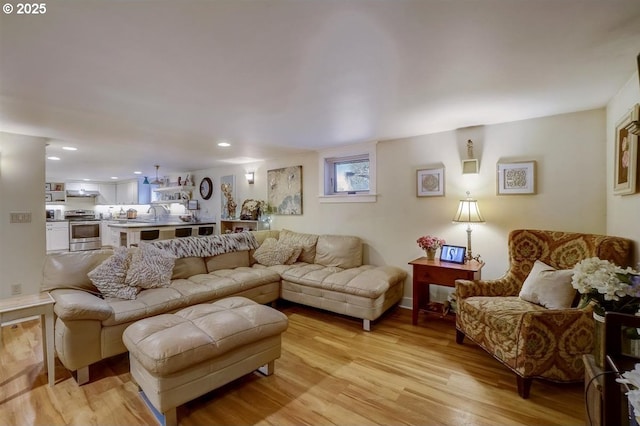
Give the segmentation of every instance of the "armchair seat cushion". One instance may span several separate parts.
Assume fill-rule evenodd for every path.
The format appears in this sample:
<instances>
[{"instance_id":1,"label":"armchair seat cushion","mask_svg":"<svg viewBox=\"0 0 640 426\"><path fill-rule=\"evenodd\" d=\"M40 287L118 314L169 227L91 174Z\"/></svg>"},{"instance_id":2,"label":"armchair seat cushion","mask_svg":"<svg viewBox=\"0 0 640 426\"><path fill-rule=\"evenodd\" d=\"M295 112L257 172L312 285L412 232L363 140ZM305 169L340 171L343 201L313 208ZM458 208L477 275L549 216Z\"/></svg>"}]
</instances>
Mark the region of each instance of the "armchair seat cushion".
<instances>
[{"instance_id":1,"label":"armchair seat cushion","mask_svg":"<svg viewBox=\"0 0 640 426\"><path fill-rule=\"evenodd\" d=\"M519 329L521 328L524 316L527 312L546 311L545 307L525 301L515 296L508 297L471 297L463 300L464 307L460 311L460 315L464 315L463 321L466 325L465 334L500 360L514 367L519 345Z\"/></svg>"}]
</instances>

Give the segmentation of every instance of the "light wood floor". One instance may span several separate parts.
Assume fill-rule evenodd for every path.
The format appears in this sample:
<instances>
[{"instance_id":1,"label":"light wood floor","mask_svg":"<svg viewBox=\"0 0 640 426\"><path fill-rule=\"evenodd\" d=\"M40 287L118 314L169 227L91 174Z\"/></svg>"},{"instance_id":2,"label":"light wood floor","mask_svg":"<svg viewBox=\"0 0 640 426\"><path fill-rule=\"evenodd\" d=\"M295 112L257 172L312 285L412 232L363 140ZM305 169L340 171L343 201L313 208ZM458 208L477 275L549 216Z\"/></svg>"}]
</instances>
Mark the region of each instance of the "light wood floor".
<instances>
[{"instance_id":1,"label":"light wood floor","mask_svg":"<svg viewBox=\"0 0 640 426\"><path fill-rule=\"evenodd\" d=\"M281 425L363 425L374 424L397 425L585 425L585 414L582 384L558 385L534 380L530 399L524 400L517 395L514 375L474 344L456 345L454 323L434 317L422 317L418 326L411 325L410 311L396 308L374 323L371 332L363 332L360 321L296 305L281 304L277 307L289 317L289 329L283 334L283 355L276 363L275 375L268 377L253 373L180 407L177 415L181 425L225 425L248 424ZM139 397L128 372L128 358L123 354L90 367L91 382L79 387L67 370L56 360L56 386L50 389L43 371L39 321L29 321L18 325L2 327L4 345L0 352L0 425L155 425L155 420Z\"/></svg>"}]
</instances>

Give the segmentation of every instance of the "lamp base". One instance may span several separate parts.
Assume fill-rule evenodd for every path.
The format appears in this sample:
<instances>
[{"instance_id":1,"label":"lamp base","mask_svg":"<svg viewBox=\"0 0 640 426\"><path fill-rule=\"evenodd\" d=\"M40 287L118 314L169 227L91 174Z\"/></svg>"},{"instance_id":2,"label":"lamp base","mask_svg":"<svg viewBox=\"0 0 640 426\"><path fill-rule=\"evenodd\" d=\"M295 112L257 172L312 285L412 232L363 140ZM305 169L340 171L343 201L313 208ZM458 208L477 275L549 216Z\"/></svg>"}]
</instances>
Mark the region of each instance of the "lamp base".
<instances>
[{"instance_id":1,"label":"lamp base","mask_svg":"<svg viewBox=\"0 0 640 426\"><path fill-rule=\"evenodd\" d=\"M467 233L467 252L465 256L465 258L466 262L470 262L471 260L475 260L479 262L481 262L480 257L482 256L478 255L474 256L472 255L471 240L471 234L472 230L470 225L469 223L466 231Z\"/></svg>"}]
</instances>

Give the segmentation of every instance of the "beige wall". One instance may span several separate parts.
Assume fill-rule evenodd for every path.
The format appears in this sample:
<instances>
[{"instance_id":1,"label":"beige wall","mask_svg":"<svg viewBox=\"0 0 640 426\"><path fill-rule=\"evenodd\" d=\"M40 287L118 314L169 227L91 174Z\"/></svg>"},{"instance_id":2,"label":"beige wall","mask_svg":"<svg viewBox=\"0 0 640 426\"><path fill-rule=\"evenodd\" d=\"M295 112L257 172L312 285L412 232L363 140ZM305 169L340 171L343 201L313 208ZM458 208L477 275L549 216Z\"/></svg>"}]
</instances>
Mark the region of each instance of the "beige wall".
<instances>
[{"instance_id":1,"label":"beige wall","mask_svg":"<svg viewBox=\"0 0 640 426\"><path fill-rule=\"evenodd\" d=\"M22 294L30 294L39 292L42 273L41 273L45 252L45 213L44 192L45 170L45 139L5 133L0 133L0 299L11 296L11 285L22 284ZM24 212L32 212L32 223L9 224L10 212Z\"/></svg>"},{"instance_id":2,"label":"beige wall","mask_svg":"<svg viewBox=\"0 0 640 426\"><path fill-rule=\"evenodd\" d=\"M230 174L237 175L238 205L246 198L266 199L266 174L269 169L297 165L303 165L303 216L274 216L273 227L315 233L357 234L367 243L366 260L375 264L393 264L410 271L407 262L423 254L414 241L424 234L437 235L456 245L466 245L466 226L450 222L460 200L468 189L477 200L487 222L473 227L473 253L480 253L487 264L483 272L484 278L498 278L508 267L506 240L509 231L518 227L598 233L606 232L605 162L605 109L588 111L381 142L377 145L378 201L374 203L325 204L318 201L318 157L316 153L250 165L198 171L194 173L198 184L204 176L213 177L216 183L213 199L202 203L203 208L219 215L220 201L219 177ZM537 163L537 195L496 196L496 162L501 161L521 161L534 159ZM445 197L416 197L416 169L445 166ZM475 155L480 161L480 174L462 176L461 160L466 158L466 139L473 139ZM248 185L243 176L246 170L256 171L255 185ZM411 291L411 276L406 285L404 305L410 305Z\"/></svg>"},{"instance_id":3,"label":"beige wall","mask_svg":"<svg viewBox=\"0 0 640 426\"><path fill-rule=\"evenodd\" d=\"M637 71L621 89L617 95L607 104L607 128L606 132L607 138L606 160L607 168L607 184L606 188L607 198L607 234L622 236L635 240L634 252L636 269L640 270L640 232L640 193L625 196L613 195L614 179L614 139L616 123L624 116L633 105L640 102L640 85ZM638 179L638 186L640 189L640 169ZM640 155L638 167L640 166Z\"/></svg>"}]
</instances>

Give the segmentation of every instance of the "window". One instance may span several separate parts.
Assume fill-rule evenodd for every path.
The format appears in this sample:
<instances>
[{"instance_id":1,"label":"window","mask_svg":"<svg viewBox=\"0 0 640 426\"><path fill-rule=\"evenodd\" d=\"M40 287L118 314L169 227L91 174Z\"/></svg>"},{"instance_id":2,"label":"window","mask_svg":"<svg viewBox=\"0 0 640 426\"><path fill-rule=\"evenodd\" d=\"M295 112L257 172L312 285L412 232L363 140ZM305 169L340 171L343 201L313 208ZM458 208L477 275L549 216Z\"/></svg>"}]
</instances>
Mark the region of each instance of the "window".
<instances>
[{"instance_id":1,"label":"window","mask_svg":"<svg viewBox=\"0 0 640 426\"><path fill-rule=\"evenodd\" d=\"M320 169L324 175L320 182L321 188L320 202L375 202L375 143L329 150L320 153Z\"/></svg>"},{"instance_id":2,"label":"window","mask_svg":"<svg viewBox=\"0 0 640 426\"><path fill-rule=\"evenodd\" d=\"M331 190L325 192L329 194L353 194L365 192L368 193L369 189L369 159L367 154L350 158L336 158L326 159L330 182Z\"/></svg>"}]
</instances>

